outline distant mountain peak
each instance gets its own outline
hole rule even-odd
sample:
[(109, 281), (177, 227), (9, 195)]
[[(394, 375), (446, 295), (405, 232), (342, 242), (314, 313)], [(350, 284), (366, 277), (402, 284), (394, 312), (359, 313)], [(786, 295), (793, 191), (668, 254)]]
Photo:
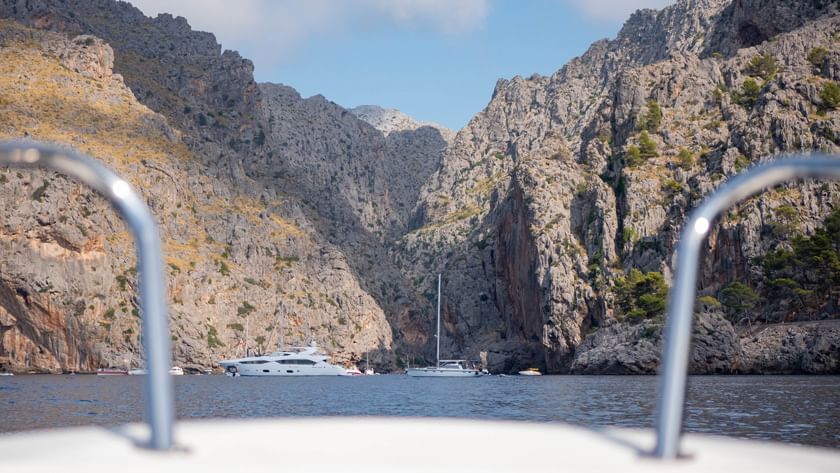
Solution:
[(387, 136), (389, 134), (396, 131), (411, 131), (426, 126), (439, 130), (446, 141), (450, 143), (455, 134), (452, 130), (436, 123), (419, 121), (401, 111), (394, 109), (388, 109), (373, 105), (362, 105), (348, 110), (360, 119), (370, 124)]

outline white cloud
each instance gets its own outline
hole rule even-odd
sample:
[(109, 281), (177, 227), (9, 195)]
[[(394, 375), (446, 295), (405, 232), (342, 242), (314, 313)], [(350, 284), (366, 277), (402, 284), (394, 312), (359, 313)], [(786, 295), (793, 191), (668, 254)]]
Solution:
[(659, 9), (676, 1), (674, 0), (563, 0), (570, 6), (593, 20), (608, 22), (624, 21), (634, 12), (639, 9), (648, 8), (654, 8)]
[(420, 29), (448, 35), (464, 34), (481, 27), (489, 12), (489, 0), (236, 0), (129, 0), (148, 16), (155, 16), (161, 12), (186, 17), (193, 29), (213, 32), (224, 48), (240, 50), (259, 65), (269, 67), (282, 63), (292, 57), (307, 41), (328, 36), (339, 37), (346, 33), (395, 25), (400, 27)]

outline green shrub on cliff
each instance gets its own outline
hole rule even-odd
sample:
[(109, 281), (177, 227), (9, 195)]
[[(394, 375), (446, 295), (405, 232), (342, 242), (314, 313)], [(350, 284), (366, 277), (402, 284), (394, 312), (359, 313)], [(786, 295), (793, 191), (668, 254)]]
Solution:
[(639, 149), (641, 157), (645, 159), (651, 158), (657, 156), (657, 151), (655, 143), (650, 137), (647, 131), (642, 131), (639, 138)]
[(207, 337), (208, 347), (212, 349), (213, 348), (222, 347), (226, 345), (218, 338), (218, 332), (216, 328), (211, 325), (207, 325)]
[(625, 276), (616, 279), (615, 294), (616, 305), (621, 317), (625, 319), (637, 320), (659, 318), (664, 314), (667, 303), (668, 286), (661, 272), (652, 271), (644, 273), (634, 268)]
[(677, 158), (678, 158), (678, 166), (684, 170), (690, 170), (694, 166), (695, 162), (695, 157), (692, 152), (685, 148), (680, 148)]
[(642, 162), (641, 154), (639, 148), (635, 145), (629, 145), (625, 153), (624, 159), (625, 163), (628, 167), (634, 167), (638, 165)]
[(840, 209), (836, 209), (827, 217), (822, 228), (817, 228), (811, 236), (797, 236), (792, 239), (790, 249), (779, 248), (757, 259), (763, 270), (769, 300), (776, 301), (791, 298), (797, 301), (802, 307), (820, 305), (840, 289)]
[(833, 81), (829, 81), (824, 86), (820, 95), (824, 108), (832, 110), (837, 109), (840, 105), (840, 85)]
[(755, 80), (751, 78), (746, 78), (743, 83), (740, 91), (734, 90), (731, 93), (731, 97), (733, 102), (738, 104), (748, 110), (752, 109), (757, 101), (761, 88)]
[(651, 100), (647, 102), (647, 113), (641, 116), (637, 125), (640, 130), (648, 131), (654, 133), (658, 131), (662, 121), (662, 112), (657, 100)]
[(758, 294), (751, 288), (745, 284), (735, 281), (721, 291), (721, 302), (728, 310), (734, 313), (740, 313), (754, 307), (759, 298)]
[(806, 58), (814, 67), (821, 68), (828, 54), (828, 50), (824, 48), (820, 47), (815, 47), (810, 50)]
[(750, 62), (747, 66), (744, 72), (752, 76), (759, 77), (766, 82), (773, 79), (777, 71), (776, 63), (774, 57), (768, 53), (766, 53), (752, 58)]

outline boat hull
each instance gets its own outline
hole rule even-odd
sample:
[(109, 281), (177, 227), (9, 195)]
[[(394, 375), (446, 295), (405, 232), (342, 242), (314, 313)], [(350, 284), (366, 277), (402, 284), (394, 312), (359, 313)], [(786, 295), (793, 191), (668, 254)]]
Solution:
[(426, 368), (409, 368), (405, 371), (407, 375), (413, 377), (477, 377), (483, 375), (479, 370), (471, 369), (462, 369), (442, 368), (428, 367)]
[(98, 369), (96, 374), (99, 376), (120, 376), (127, 375), (130, 373), (126, 370), (116, 369), (109, 369)]
[(301, 366), (291, 365), (266, 367), (262, 365), (249, 365), (238, 363), (221, 363), (227, 374), (242, 376), (349, 376), (344, 368), (338, 366), (326, 364), (322, 366)]

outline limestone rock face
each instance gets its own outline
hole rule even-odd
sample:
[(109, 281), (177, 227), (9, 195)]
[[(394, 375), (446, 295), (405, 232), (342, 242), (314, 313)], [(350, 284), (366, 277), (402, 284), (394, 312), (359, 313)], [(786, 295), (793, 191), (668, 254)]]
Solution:
[[(103, 161), (138, 187), (158, 220), (164, 242), (175, 363), (190, 368), (212, 367), (218, 359), (242, 355), (246, 349), (269, 350), (282, 338), (288, 343), (299, 343), (312, 335), (340, 363), (354, 363), (369, 353), (372, 362), (385, 368), (393, 363), (391, 328), (380, 305), (360, 284), (343, 250), (325, 239), (299, 199), (251, 178), (243, 163), (235, 158), (250, 119), (238, 117), (245, 129), (231, 121), (217, 127), (208, 122), (184, 120), (183, 114), (212, 109), (214, 91), (202, 96), (189, 87), (176, 91), (134, 75), (135, 69), (124, 68), (126, 83), (157, 87), (165, 96), (142, 93), (168, 114), (158, 114), (143, 105), (110, 69), (111, 48), (99, 39), (37, 31), (3, 20), (0, 26), (2, 120), (0, 139), (28, 138), (71, 146)], [(54, 174), (0, 170), (0, 196), (9, 204), (0, 209), (0, 362), (10, 370), (89, 371), (101, 366), (141, 366), (133, 247), (122, 223), (95, 194)], [(239, 100), (213, 115), (220, 121), (237, 113)], [(165, 17), (155, 29), (189, 28)], [(84, 8), (71, 18), (81, 21)], [(130, 56), (132, 49), (116, 51)]]
[(394, 132), (413, 131), (423, 127), (428, 127), (436, 129), (447, 142), (451, 142), (454, 137), (454, 132), (447, 128), (432, 122), (423, 122), (415, 120), (414, 118), (398, 110), (392, 109), (387, 109), (373, 105), (362, 105), (348, 110), (362, 120), (370, 124), (387, 136)]
[[(744, 2), (685, 0), (659, 11), (641, 10), (631, 17), (614, 40), (599, 41), (550, 77), (537, 76), (498, 81), (489, 105), (461, 130), (445, 154), (442, 167), (423, 188), (415, 212), (413, 230), (402, 238), (395, 250), (400, 260), (420, 263), (407, 270), (420, 280), (429, 266), (446, 274), (444, 302), (454, 319), (442, 341), (449, 351), (473, 356), (487, 350), (501, 367), (541, 366), (555, 373), (570, 369), (592, 326), (604, 329), (618, 317), (613, 300), (615, 280), (633, 268), (672, 275), (672, 256), (684, 218), (707, 194), (744, 167), (793, 150), (837, 152), (838, 111), (820, 109), (819, 91), (833, 77), (838, 19), (836, 4), (823, 2), (763, 2), (761, 8), (744, 6)], [(838, 194), (838, 184), (805, 183), (766, 193), (739, 206), (711, 233), (699, 284), (702, 295), (715, 295), (733, 281), (761, 282), (754, 258), (785, 242), (771, 232), (776, 207), (795, 206), (799, 231), (817, 228), (832, 209)], [(701, 372), (728, 372), (737, 369), (737, 340), (727, 337), (724, 362), (705, 355)], [(641, 146), (644, 127), (654, 151), (638, 163), (627, 160), (628, 151)], [(771, 57), (776, 71), (760, 78), (750, 64), (763, 57)], [(753, 102), (743, 99), (744, 82), (756, 78), (761, 85)], [(814, 47), (831, 51), (818, 69), (806, 59)], [(655, 127), (647, 123), (653, 101), (660, 111)], [(608, 330), (591, 343), (621, 344), (622, 337), (608, 342)], [(755, 311), (785, 312), (786, 308), (756, 307)], [(643, 352), (636, 352), (627, 359), (649, 360)], [(757, 42), (750, 29), (769, 34)], [(788, 12), (783, 18), (771, 18), (773, 12)], [(644, 371), (649, 362), (627, 372)]]
[(739, 371), (748, 374), (759, 373), (788, 374), (794, 373), (809, 374), (821, 374), (836, 373), (840, 367), (840, 324), (834, 321), (809, 322), (761, 327), (747, 333), (742, 340), (744, 354)]
[[(615, 323), (598, 330), (578, 346), (570, 369), (572, 373), (587, 374), (658, 374), (662, 349), (662, 324), (649, 320), (639, 324)], [(692, 337), (692, 345), (688, 371), (693, 374), (725, 374), (734, 372), (740, 363), (741, 349), (739, 339), (732, 326), (719, 312), (705, 312), (696, 313)]]

